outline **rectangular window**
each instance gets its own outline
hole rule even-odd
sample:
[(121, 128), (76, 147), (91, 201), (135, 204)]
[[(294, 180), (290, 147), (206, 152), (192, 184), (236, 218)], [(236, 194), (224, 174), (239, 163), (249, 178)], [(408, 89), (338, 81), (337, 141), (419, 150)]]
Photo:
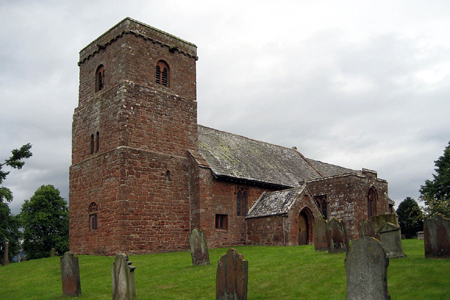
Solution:
[(247, 192), (245, 191), (240, 190), (237, 194), (237, 216), (246, 216), (247, 208)]
[(215, 228), (218, 229), (227, 230), (228, 228), (228, 217), (229, 216), (225, 215), (216, 214), (215, 223)]

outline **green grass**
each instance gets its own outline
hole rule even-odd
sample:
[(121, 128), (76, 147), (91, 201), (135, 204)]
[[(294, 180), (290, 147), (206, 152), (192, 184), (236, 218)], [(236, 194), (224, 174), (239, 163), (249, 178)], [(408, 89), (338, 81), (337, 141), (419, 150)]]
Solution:
[[(235, 248), (249, 261), (248, 299), (345, 299), (346, 291), (346, 274), (344, 262), (345, 254), (330, 254), (326, 252), (315, 252), (313, 246), (278, 247), (273, 246), (248, 246)], [(210, 249), (210, 259), (213, 265), (192, 267), (190, 252), (184, 252), (129, 256), (136, 268), (135, 275), (137, 299), (215, 299), (215, 280), (216, 264), (220, 257), (228, 248)], [(438, 259), (425, 259), (423, 240), (403, 240), (403, 246), (408, 258), (390, 259), (388, 270), (388, 288), (392, 299), (450, 299), (450, 260)], [(0, 299), (69, 299), (62, 296), (59, 256), (11, 264), (6, 267), (0, 267)], [(111, 280), (110, 267), (114, 261), (114, 257), (79, 255), (81, 277), (82, 299), (111, 299)]]

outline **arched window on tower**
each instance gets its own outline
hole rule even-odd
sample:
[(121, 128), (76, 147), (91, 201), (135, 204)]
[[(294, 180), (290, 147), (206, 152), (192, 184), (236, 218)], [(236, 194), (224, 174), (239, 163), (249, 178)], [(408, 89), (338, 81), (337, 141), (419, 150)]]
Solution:
[(103, 65), (101, 65), (97, 68), (96, 75), (96, 79), (95, 77), (96, 83), (96, 92), (101, 90), (104, 88), (105, 84), (105, 69)]
[(156, 67), (156, 71), (155, 75), (156, 79), (156, 83), (167, 87), (169, 86), (170, 78), (170, 72), (169, 67), (166, 62), (165, 62), (161, 60), (157, 63)]
[(367, 201), (368, 209), (368, 216), (369, 218), (376, 215), (377, 196), (377, 192), (376, 191), (373, 187), (369, 189)]
[(89, 206), (88, 212), (89, 214), (89, 227), (90, 231), (94, 231), (97, 230), (97, 217), (98, 207), (96, 203), (94, 202), (92, 202)]

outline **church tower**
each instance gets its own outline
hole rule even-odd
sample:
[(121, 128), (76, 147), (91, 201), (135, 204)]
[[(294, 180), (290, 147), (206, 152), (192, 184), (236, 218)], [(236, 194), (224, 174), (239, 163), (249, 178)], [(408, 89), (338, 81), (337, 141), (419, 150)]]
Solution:
[(188, 151), (197, 151), (196, 46), (169, 34), (132, 19), (126, 18), (80, 51), (79, 64), (80, 70), (79, 102), (73, 117), (72, 142), (72, 164), (70, 170), (70, 250), (77, 254), (114, 254), (118, 252), (137, 253), (184, 250), (188, 248), (187, 234), (190, 228), (189, 170)]

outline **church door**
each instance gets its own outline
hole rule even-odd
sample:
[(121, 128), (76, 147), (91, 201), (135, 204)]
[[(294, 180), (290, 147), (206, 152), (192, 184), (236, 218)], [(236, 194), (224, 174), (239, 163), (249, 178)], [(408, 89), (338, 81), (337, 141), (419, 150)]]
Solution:
[(308, 208), (304, 208), (300, 213), (298, 217), (298, 245), (305, 245), (312, 244), (313, 242), (313, 217), (311, 212)]

